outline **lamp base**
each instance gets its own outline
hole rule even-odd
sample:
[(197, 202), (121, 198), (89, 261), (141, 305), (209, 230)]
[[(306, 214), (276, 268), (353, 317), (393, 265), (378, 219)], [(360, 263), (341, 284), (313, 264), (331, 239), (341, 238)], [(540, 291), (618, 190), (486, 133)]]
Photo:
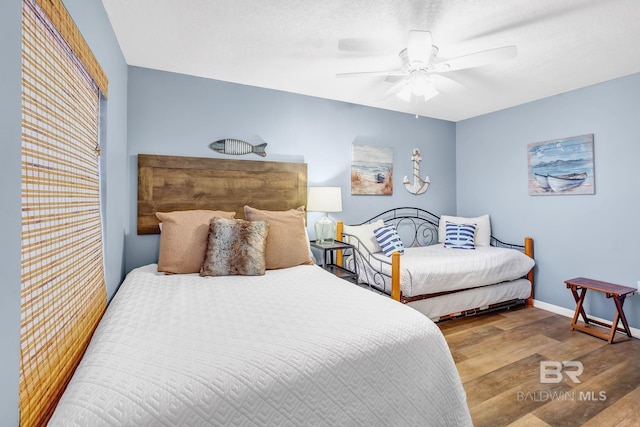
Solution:
[(333, 244), (335, 241), (336, 223), (329, 218), (326, 213), (323, 217), (315, 223), (315, 228), (316, 242), (320, 244)]

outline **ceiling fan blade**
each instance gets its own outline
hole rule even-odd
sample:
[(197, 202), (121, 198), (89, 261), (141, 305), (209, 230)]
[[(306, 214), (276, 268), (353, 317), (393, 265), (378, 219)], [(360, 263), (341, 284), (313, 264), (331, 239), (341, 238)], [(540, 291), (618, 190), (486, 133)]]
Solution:
[(407, 74), (403, 74), (405, 75), (398, 75), (388, 76), (383, 80), (386, 82), (391, 83), (395, 83), (404, 78), (406, 78)]
[(338, 41), (338, 50), (349, 53), (368, 54), (373, 54), (390, 53), (396, 49), (396, 45), (388, 39), (378, 38), (343, 38)]
[(446, 61), (441, 62), (435, 65), (434, 71), (439, 72), (443, 72), (461, 70), (493, 63), (513, 58), (517, 55), (517, 47), (513, 45), (483, 51), (459, 57)]
[(336, 77), (347, 77), (370, 76), (404, 76), (408, 73), (400, 70), (391, 70), (389, 71), (374, 71), (360, 72), (340, 73), (336, 74)]
[(449, 77), (442, 74), (434, 74), (430, 74), (430, 78), (433, 83), (435, 87), (439, 92), (452, 93), (465, 89), (465, 86), (459, 82)]
[(410, 31), (407, 46), (407, 56), (410, 64), (417, 62), (424, 64), (426, 66), (429, 62), (432, 49), (432, 34), (428, 31), (413, 30)]

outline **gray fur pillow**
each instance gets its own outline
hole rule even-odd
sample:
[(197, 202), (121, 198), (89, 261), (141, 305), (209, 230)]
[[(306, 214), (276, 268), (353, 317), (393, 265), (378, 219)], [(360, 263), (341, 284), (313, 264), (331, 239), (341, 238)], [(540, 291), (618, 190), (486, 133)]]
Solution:
[(215, 218), (210, 221), (207, 247), (204, 261), (200, 271), (200, 276), (249, 275), (265, 275), (265, 248), (268, 231), (268, 223), (264, 221), (250, 221), (238, 219), (231, 219)]

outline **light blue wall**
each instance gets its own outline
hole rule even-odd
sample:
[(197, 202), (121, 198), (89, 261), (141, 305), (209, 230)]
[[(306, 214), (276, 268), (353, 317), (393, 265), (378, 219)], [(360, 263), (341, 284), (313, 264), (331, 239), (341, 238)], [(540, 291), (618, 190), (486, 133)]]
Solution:
[(0, 54), (2, 58), (0, 62), (0, 180), (0, 224), (0, 271), (2, 271), (2, 283), (0, 290), (0, 418), (2, 425), (18, 425), (19, 343), (20, 328), (21, 236), (21, 72), (21, 1), (1, 1), (0, 6)]
[(104, 212), (105, 272), (108, 298), (111, 298), (122, 280), (125, 272), (124, 243), (129, 214), (128, 197), (128, 184), (126, 171), (127, 157), (127, 87), (128, 67), (125, 61), (101, 0), (65, 0), (64, 4), (109, 79), (108, 98), (106, 104), (106, 120), (103, 120), (103, 135), (106, 139), (103, 144), (103, 165), (107, 166), (101, 171), (107, 193), (102, 196), (105, 201)]
[[(455, 212), (455, 123), (426, 118), (328, 100), (136, 67), (129, 67), (128, 145), (130, 176), (129, 193), (131, 209), (126, 247), (127, 271), (137, 266), (157, 261), (158, 235), (137, 236), (136, 229), (137, 178), (136, 170), (137, 153), (262, 160), (257, 155), (227, 156), (208, 149), (209, 143), (222, 138), (235, 138), (257, 144), (262, 137), (268, 144), (266, 161), (305, 161), (308, 165), (309, 185), (329, 185), (343, 187), (343, 212), (331, 216), (349, 223), (363, 221), (386, 209), (401, 206), (418, 206), (438, 214)], [(351, 145), (355, 144), (392, 147), (394, 156), (394, 188), (392, 196), (350, 196)], [(408, 193), (402, 184), (403, 176), (412, 174), (411, 152), (414, 147), (420, 148), (423, 159), (421, 166), (422, 175), (429, 175), (432, 183), (427, 192), (419, 196)], [(313, 225), (319, 213), (309, 213), (309, 223)]]
[[(636, 74), (457, 123), (457, 208), (460, 215), (491, 214), (491, 223), (496, 235), (510, 241), (518, 240), (526, 235), (534, 237), (537, 266), (536, 300), (574, 310), (575, 304), (563, 281), (575, 277), (582, 276), (635, 287), (640, 277), (640, 228), (637, 224), (640, 207), (640, 169), (637, 164), (640, 157), (640, 74)], [(594, 133), (595, 195), (529, 196), (527, 184), (527, 144), (590, 133)], [(614, 313), (613, 302), (604, 298), (602, 294), (587, 293), (587, 310), (596, 316), (611, 319)], [(635, 296), (626, 300), (625, 311), (632, 327), (640, 328), (640, 297)]]
[[(2, 202), (0, 208), (0, 268), (3, 276), (0, 294), (0, 424), (7, 426), (18, 425), (18, 400), (20, 312), (21, 190), (21, 1), (0, 1), (0, 52), (2, 56), (0, 63), (0, 135), (2, 139), (0, 151), (0, 194)], [(107, 158), (106, 164), (107, 192), (105, 249), (106, 277), (109, 296), (115, 292), (124, 272), (124, 235), (128, 217), (128, 182), (122, 166), (126, 164), (126, 113), (127, 67), (100, 0), (63, 0), (66, 6), (110, 80), (108, 105), (107, 140), (103, 152)]]

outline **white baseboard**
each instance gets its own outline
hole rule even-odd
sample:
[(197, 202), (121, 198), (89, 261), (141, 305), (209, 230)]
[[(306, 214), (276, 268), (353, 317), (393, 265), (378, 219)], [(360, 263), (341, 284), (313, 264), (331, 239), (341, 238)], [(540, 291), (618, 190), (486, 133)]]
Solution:
[[(572, 319), (575, 311), (562, 307), (540, 301), (533, 299), (533, 306), (540, 309), (564, 316)], [(630, 327), (631, 334), (635, 338), (640, 338), (640, 329)], [(611, 323), (611, 319), (603, 319), (598, 317), (592, 316), (588, 313), (587, 314), (588, 317), (598, 321), (603, 322)], [(618, 326), (622, 326), (620, 322)]]

